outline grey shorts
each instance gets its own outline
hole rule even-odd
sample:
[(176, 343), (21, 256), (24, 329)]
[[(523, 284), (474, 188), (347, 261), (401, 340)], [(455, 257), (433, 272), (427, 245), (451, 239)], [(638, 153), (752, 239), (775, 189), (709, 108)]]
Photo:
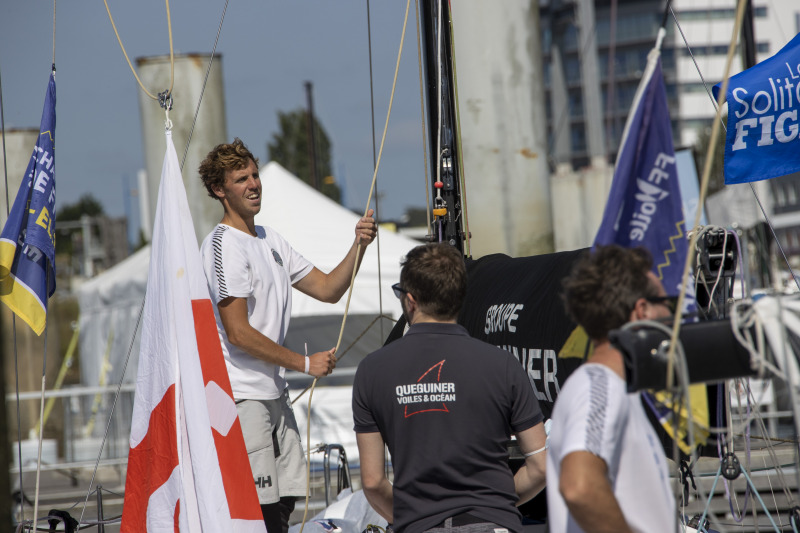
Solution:
[(281, 497), (296, 496), (306, 496), (306, 462), (296, 422), (288, 396), (288, 390), (280, 398), (271, 400), (239, 400), (236, 404), (260, 505), (278, 502)]

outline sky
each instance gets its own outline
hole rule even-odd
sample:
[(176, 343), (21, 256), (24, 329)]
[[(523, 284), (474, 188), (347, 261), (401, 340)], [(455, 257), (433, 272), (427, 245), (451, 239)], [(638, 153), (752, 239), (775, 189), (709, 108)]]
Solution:
[[(216, 50), (222, 59), (228, 137), (240, 137), (263, 163), (268, 160), (266, 144), (277, 131), (277, 112), (306, 107), (305, 80), (314, 85), (314, 111), (333, 144), (333, 170), (344, 193), (344, 204), (361, 213), (365, 208), (373, 172), (373, 157), (367, 0), (342, 2), (327, 0), (230, 0)], [(83, 194), (92, 194), (111, 216), (129, 215), (132, 224), (138, 220), (138, 203), (129, 193), (135, 188), (137, 171), (145, 167), (138, 97), (139, 87), (122, 54), (102, 0), (63, 0), (56, 3), (55, 52), (57, 94), (56, 161), (57, 206), (76, 202)], [(45, 0), (5, 2), (0, 19), (0, 77), (5, 128), (38, 128), (53, 55), (53, 1)], [(382, 219), (399, 218), (407, 208), (425, 206), (424, 163), (421, 124), (415, 12), (411, 2), (400, 71), (377, 181)], [(397, 1), (370, 2), (375, 139), (378, 149), (386, 118), (407, 3)], [(170, 54), (165, 2), (159, 0), (109, 1), (109, 7), (131, 62), (136, 58)], [(214, 45), (225, 0), (172, 0), (170, 4), (174, 53), (210, 53)], [(162, 88), (147, 88), (153, 94)]]

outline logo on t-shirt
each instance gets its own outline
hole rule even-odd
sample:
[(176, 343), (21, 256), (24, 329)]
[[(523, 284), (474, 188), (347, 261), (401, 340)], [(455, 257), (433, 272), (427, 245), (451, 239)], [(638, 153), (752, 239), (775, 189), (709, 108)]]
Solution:
[(271, 249), (272, 254), (275, 261), (279, 266), (283, 267), (283, 263), (282, 259), (280, 255), (275, 249)]
[(441, 373), (445, 360), (442, 360), (422, 374), (416, 383), (396, 386), (396, 397), (399, 405), (404, 405), (404, 417), (408, 418), (413, 415), (428, 412), (450, 412), (445, 402), (454, 402), (456, 399), (455, 384), (451, 382), (441, 382)]

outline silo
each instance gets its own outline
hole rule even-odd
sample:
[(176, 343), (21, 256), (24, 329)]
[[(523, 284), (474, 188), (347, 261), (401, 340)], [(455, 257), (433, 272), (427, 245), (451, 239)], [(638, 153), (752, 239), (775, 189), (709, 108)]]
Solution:
[(472, 234), (472, 253), (476, 257), (499, 252), (517, 256), (553, 252), (553, 242), (547, 160), (546, 123), (538, 3), (527, 0), (510, 0), (502, 3), (502, 9), (494, 2), (455, 2), (451, 3), (462, 150), (470, 230)]
[[(219, 202), (209, 197), (199, 178), (197, 168), (208, 152), (216, 145), (227, 141), (221, 56), (217, 53), (210, 72), (182, 171), (183, 178), (196, 234), (199, 243), (222, 218), (222, 208)], [(183, 161), (187, 141), (203, 86), (211, 54), (175, 54), (174, 61), (173, 109), (168, 113), (173, 125), (172, 134), (179, 161)], [(165, 112), (156, 101), (140, 90), (139, 99), (147, 177), (147, 191), (150, 218), (146, 223), (152, 228), (155, 214), (165, 149)], [(137, 64), (140, 80), (153, 96), (168, 89), (170, 84), (170, 56), (162, 56), (138, 58)]]
[[(6, 157), (0, 149), (0, 170), (5, 166), (8, 182), (8, 193), (6, 197), (6, 185), (5, 180), (0, 180), (0, 186), (2, 206), (0, 210), (0, 228), (4, 226), (7, 219), (6, 198), (8, 199), (8, 211), (13, 204), (30, 160), (38, 138), (39, 130), (35, 128), (26, 128), (22, 129), (10, 129), (5, 132), (5, 143)], [(0, 142), (3, 142), (2, 134), (0, 134)]]

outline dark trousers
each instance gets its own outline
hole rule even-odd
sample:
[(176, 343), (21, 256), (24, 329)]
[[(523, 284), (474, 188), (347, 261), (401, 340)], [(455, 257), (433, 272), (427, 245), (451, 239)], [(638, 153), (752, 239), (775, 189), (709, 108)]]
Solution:
[(288, 533), (289, 527), (289, 519), (295, 507), (296, 497), (282, 497), (277, 503), (261, 505), (262, 514), (267, 529), (267, 533)]

